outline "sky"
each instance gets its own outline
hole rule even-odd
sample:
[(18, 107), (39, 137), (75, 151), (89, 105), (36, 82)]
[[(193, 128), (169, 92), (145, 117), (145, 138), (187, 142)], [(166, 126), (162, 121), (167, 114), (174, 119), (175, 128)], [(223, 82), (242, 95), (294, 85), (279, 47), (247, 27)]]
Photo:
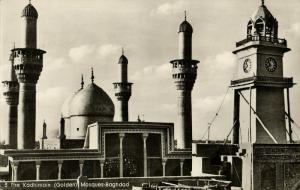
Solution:
[[(193, 139), (201, 139), (205, 133), (208, 125), (214, 117), (224, 97), (224, 103), (211, 127), (210, 138), (215, 139), (225, 139), (232, 126), (233, 97), (231, 89), (225, 96), (228, 87), (235, 74), (236, 68), (236, 59), (232, 52), (235, 48), (235, 42), (242, 40), (246, 37), (246, 25), (253, 12), (255, 12), (260, 4), (260, 0), (120, 0), (31, 0), (39, 14), (38, 23), (38, 48), (48, 51), (44, 56), (44, 67), (37, 85), (37, 138), (41, 137), (41, 132), (43, 120), (47, 122), (49, 138), (56, 136), (59, 125), (62, 104), (68, 96), (80, 88), (81, 73), (84, 75), (85, 84), (90, 83), (90, 69), (94, 68), (96, 84), (106, 91), (117, 105), (112, 83), (118, 81), (118, 60), (121, 54), (121, 48), (124, 47), (125, 53), (129, 61), (129, 81), (134, 83), (132, 95), (129, 104), (129, 120), (136, 121), (139, 114), (142, 120), (158, 122), (175, 122), (177, 113), (176, 103), (177, 99), (176, 87), (172, 78), (170, 60), (178, 58), (178, 28), (184, 17), (184, 10), (187, 10), (187, 19), (194, 28), (193, 39), (193, 59), (199, 60), (198, 75), (192, 95), (193, 111)], [(284, 73), (286, 77), (293, 77), (296, 84), (300, 79), (300, 42), (300, 0), (294, 0), (285, 1), (279, 0), (266, 0), (265, 4), (279, 22), (279, 36), (286, 39), (292, 51), (287, 53), (284, 58)], [(20, 31), (21, 11), (29, 2), (25, 0), (0, 0), (0, 81), (7, 80), (9, 69), (9, 54), (14, 42), (17, 48), (20, 43)], [(300, 123), (300, 88), (297, 84), (290, 92), (291, 96), (291, 114), (295, 121)], [(0, 99), (0, 130), (3, 136), (3, 130), (7, 123), (7, 106), (2, 95)], [(3, 94), (3, 84), (0, 89), (0, 94)], [(300, 131), (294, 130), (300, 135)]]

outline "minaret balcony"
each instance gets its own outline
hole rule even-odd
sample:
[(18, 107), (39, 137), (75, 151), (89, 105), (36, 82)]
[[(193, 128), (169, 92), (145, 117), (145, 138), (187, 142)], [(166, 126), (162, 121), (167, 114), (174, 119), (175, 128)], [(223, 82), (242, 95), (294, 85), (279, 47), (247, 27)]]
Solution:
[(191, 60), (183, 59), (179, 59), (177, 60), (173, 60), (171, 61), (172, 67), (172, 76), (175, 81), (175, 83), (190, 83), (193, 85), (197, 77), (197, 72), (198, 66), (196, 65), (200, 62), (197, 60)]
[(47, 52), (44, 51), (39, 49), (21, 48), (17, 48), (12, 50), (13, 51), (14, 61), (15, 64), (42, 64), (43, 62), (43, 54)]
[(131, 93), (132, 83), (125, 83), (122, 82), (118, 83), (113, 83), (115, 91), (115, 96), (116, 96), (118, 100), (124, 100), (128, 101), (131, 96)]
[(16, 81), (4, 81), (1, 83), (3, 83), (6, 90), (7, 91), (19, 91), (19, 83)]
[(118, 91), (127, 92), (125, 91), (131, 92), (132, 84), (134, 83), (125, 83), (121, 82), (119, 83), (113, 83), (114, 87), (115, 90)]
[(259, 43), (258, 44), (258, 45), (262, 44), (269, 44), (276, 45), (280, 46), (287, 47), (287, 41), (284, 39), (277, 38), (266, 36), (262, 36), (256, 35), (258, 36), (254, 36), (250, 35), (252, 36), (247, 36), (247, 38), (236, 43), (236, 47), (239, 47), (248, 43), (249, 42)]
[(6, 101), (8, 105), (18, 105), (19, 93), (19, 89), (15, 89), (17, 90), (10, 90), (3, 92), (3, 94), (5, 97)]
[(231, 83), (230, 87), (237, 88), (242, 88), (262, 86), (269, 87), (289, 88), (290, 88), (296, 83), (293, 83), (293, 78), (277, 77), (258, 76), (252, 76), (254, 77), (249, 77), (241, 79), (239, 79), (231, 81)]
[(15, 64), (14, 67), (17, 77), (19, 82), (24, 83), (37, 83), (38, 80), (43, 67), (43, 65), (41, 64)]

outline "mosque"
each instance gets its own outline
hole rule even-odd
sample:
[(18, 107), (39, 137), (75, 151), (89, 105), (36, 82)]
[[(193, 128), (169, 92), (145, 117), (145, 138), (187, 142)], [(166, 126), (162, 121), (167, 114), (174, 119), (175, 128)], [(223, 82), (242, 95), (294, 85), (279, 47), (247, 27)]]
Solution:
[[(5, 169), (1, 174), (1, 178), (9, 182), (31, 181), (37, 183), (41, 181), (60, 181), (79, 178), (77, 176), (85, 176), (89, 179), (134, 179), (141, 183), (153, 180), (166, 181), (172, 176), (172, 182), (177, 181), (173, 186), (169, 183), (167, 189), (192, 189), (195, 185), (193, 180), (206, 179), (212, 180), (219, 179), (225, 184), (231, 184), (221, 189), (234, 189), (257, 190), (273, 189), (280, 190), (292, 190), (300, 187), (300, 145), (293, 142), (291, 125), (293, 121), (290, 116), (289, 89), (294, 86), (293, 78), (283, 77), (283, 55), (290, 50), (285, 39), (278, 38), (278, 22), (262, 1), (262, 3), (246, 25), (247, 30), (246, 39), (236, 43), (236, 48), (233, 52), (237, 57), (238, 76), (229, 85), (234, 91), (234, 111), (233, 126), (230, 134), (233, 139), (223, 142), (207, 142), (192, 140), (192, 91), (197, 76), (198, 60), (192, 59), (192, 40), (193, 28), (186, 19), (180, 24), (178, 33), (179, 41), (179, 54), (177, 59), (171, 60), (172, 74), (178, 94), (177, 113), (178, 124), (158, 122), (128, 121), (128, 108), (133, 86), (128, 80), (127, 74), (129, 61), (123, 53), (119, 60), (119, 80), (113, 84), (118, 102), (116, 106), (106, 92), (94, 82), (94, 73), (92, 68), (90, 83), (86, 85), (82, 81), (80, 89), (75, 89), (62, 105), (58, 136), (52, 139), (47, 137), (47, 124), (43, 124), (43, 136), (36, 143), (36, 85), (43, 68), (43, 56), (47, 52), (36, 47), (38, 12), (30, 2), (21, 13), (22, 26), (20, 47), (15, 47), (11, 50), (10, 61), (10, 79), (3, 82), (6, 88), (4, 95), (9, 109), (6, 143), (1, 149), (1, 168)], [(245, 114), (240, 104), (242, 100), (248, 104), (250, 111), (249, 126), (240, 125), (240, 118), (249, 117), (249, 110)], [(114, 122), (115, 108), (119, 110), (118, 120)], [(288, 130), (285, 124), (288, 117)], [(285, 112), (285, 104), (289, 108)], [(286, 91), (286, 102), (284, 92)]]
[(118, 82), (113, 83), (120, 113), (119, 121), (114, 121), (115, 109), (114, 103), (104, 90), (95, 84), (93, 69), (91, 73), (91, 79), (90, 84), (84, 85), (83, 80), (80, 89), (74, 91), (62, 106), (58, 138), (51, 139), (47, 138), (47, 127), (45, 122), (43, 126), (43, 135), (37, 144), (35, 140), (36, 123), (36, 86), (43, 67), (43, 57), (46, 52), (36, 48), (36, 25), (38, 17), (38, 12), (30, 2), (23, 10), (21, 15), (22, 23), (21, 47), (12, 49), (10, 58), (11, 66), (11, 75), (9, 81), (4, 81), (7, 90), (4, 94), (8, 103), (9, 113), (9, 122), (7, 130), (6, 149), (5, 154), (9, 159), (10, 180), (57, 179), (76, 179), (80, 174), (90, 178), (121, 177), (174, 176), (190, 175), (191, 171), (192, 122), (191, 117), (191, 93), (197, 74), (197, 60), (192, 60), (191, 54), (192, 48), (192, 27), (185, 19), (179, 27), (180, 49), (180, 54), (178, 59), (171, 61), (174, 69), (173, 77), (179, 93), (178, 97), (180, 100), (178, 117), (181, 122), (179, 126), (174, 129), (174, 123), (150, 122), (139, 121), (135, 122), (128, 121), (128, 103), (132, 90), (132, 83), (128, 82), (127, 70), (129, 61), (123, 53), (120, 58), (118, 64), (120, 69)]

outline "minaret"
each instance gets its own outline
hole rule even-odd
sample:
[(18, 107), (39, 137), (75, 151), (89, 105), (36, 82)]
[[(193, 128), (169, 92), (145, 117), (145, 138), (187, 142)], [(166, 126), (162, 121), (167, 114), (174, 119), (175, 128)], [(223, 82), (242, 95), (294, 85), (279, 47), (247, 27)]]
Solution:
[(115, 94), (116, 97), (119, 102), (119, 118), (116, 120), (123, 121), (128, 121), (129, 116), (128, 115), (128, 102), (131, 96), (131, 89), (132, 83), (129, 83), (128, 80), (128, 72), (127, 74), (128, 61), (124, 53), (123, 48), (122, 50), (122, 54), (120, 58), (118, 63), (120, 68), (120, 82), (112, 83), (114, 84)]
[(40, 142), (41, 142), (40, 150), (41, 149), (45, 149), (45, 141), (47, 138), (47, 125), (44, 120), (43, 124), (42, 129), (43, 127), (43, 135)]
[(177, 104), (178, 108), (178, 117), (177, 124), (175, 127), (175, 138), (177, 141), (177, 148), (180, 149), (191, 148), (192, 142), (192, 113), (191, 94), (197, 75), (197, 64), (200, 62), (197, 60), (192, 60), (192, 37), (193, 29), (191, 25), (186, 21), (186, 14), (185, 19), (180, 25), (179, 30), (179, 58), (174, 60), (170, 61), (174, 70), (172, 75), (176, 85), (178, 94), (178, 100)]
[(44, 120), (43, 125), (43, 134), (42, 139), (47, 139), (47, 125)]
[(38, 14), (36, 10), (30, 2), (23, 10), (21, 16), (22, 20), (21, 41), (21, 47), (13, 49), (14, 59), (14, 68), (18, 79), (19, 85), (19, 94), (18, 125), (18, 149), (31, 149), (35, 148), (35, 140), (36, 118), (36, 84), (39, 78), (43, 65), (43, 55), (45, 51), (36, 48), (36, 26), (37, 22)]
[(6, 97), (6, 101), (8, 105), (8, 124), (6, 130), (5, 144), (7, 144), (9, 148), (16, 149), (17, 147), (17, 131), (18, 111), (19, 91), (19, 84), (16, 77), (15, 72), (13, 68), (14, 64), (13, 53), (11, 53), (10, 58), (11, 65), (10, 72), (10, 76), (8, 81), (3, 81), (3, 83), (5, 87), (4, 96)]
[(66, 138), (65, 133), (65, 118), (64, 120), (63, 116), (61, 116), (60, 125), (59, 134), (58, 138), (61, 140), (64, 140)]

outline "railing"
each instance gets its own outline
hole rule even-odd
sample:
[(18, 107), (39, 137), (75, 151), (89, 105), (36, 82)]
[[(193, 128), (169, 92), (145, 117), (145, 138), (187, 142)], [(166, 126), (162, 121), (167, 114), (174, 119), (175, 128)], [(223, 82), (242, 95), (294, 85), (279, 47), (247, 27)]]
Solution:
[(287, 41), (284, 39), (277, 38), (264, 36), (247, 36), (247, 38), (236, 43), (236, 47), (238, 47), (247, 43), (251, 41), (259, 41), (270, 42), (274, 44), (278, 44), (282, 45), (287, 46)]
[(231, 81), (231, 85), (235, 85), (248, 82), (270, 82), (289, 84), (293, 83), (293, 78), (288, 78), (274, 77), (258, 76), (254, 76), (252, 77), (245, 78), (243, 79), (235, 80)]

